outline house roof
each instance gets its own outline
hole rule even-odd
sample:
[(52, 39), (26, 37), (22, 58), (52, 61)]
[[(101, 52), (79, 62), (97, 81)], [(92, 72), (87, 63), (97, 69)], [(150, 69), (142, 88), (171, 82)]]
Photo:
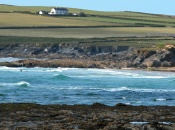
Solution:
[(53, 9), (58, 10), (66, 10), (67, 12), (67, 8), (63, 8), (57, 7)]

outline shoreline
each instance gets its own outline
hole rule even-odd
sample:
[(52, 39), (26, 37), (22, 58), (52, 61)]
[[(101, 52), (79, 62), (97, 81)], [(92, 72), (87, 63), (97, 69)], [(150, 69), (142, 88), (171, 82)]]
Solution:
[(19, 60), (12, 61), (8, 62), (6, 61), (0, 62), (0, 66), (13, 67), (23, 67), (30, 68), (37, 67), (54, 68), (62, 67), (65, 68), (88, 68), (105, 69), (113, 69), (130, 70), (136, 70), (153, 71), (160, 71), (171, 72), (175, 72), (175, 67), (149, 67), (145, 68), (135, 67), (115, 67), (110, 65), (115, 63), (114, 62), (104, 61), (98, 61), (82, 59), (44, 59), (25, 58), (27, 59), (20, 57)]
[(71, 44), (73, 41), (70, 43), (49, 44), (45, 46), (38, 44), (30, 45), (30, 46), (23, 43), (19, 45), (14, 44), (5, 46), (6, 47), (1, 48), (0, 53), (0, 57), (12, 57), (22, 59), (18, 61), (6, 62), (0, 62), (0, 66), (17, 67), (46, 67), (55, 68), (59, 67), (80, 68), (97, 68), (106, 69), (104, 68), (113, 69), (138, 69), (156, 71), (168, 71), (175, 72), (175, 59), (174, 61), (175, 53), (175, 48), (160, 49), (138, 48), (130, 46), (110, 46), (104, 45), (106, 46), (94, 45), (88, 45), (81, 43)]
[(96, 103), (89, 105), (44, 105), (25, 103), (5, 103), (0, 105), (0, 117), (1, 115), (0, 128), (2, 129), (6, 129), (10, 128), (15, 129), (26, 129), (24, 130), (32, 129), (36, 129), (40, 130), (45, 129), (83, 129), (87, 130), (92, 129), (90, 130), (103, 129), (117, 129), (121, 130), (128, 129), (134, 130), (139, 129), (153, 130), (151, 129), (172, 130), (175, 128), (175, 106), (133, 106), (122, 104), (117, 104), (114, 106), (107, 106), (102, 104)]

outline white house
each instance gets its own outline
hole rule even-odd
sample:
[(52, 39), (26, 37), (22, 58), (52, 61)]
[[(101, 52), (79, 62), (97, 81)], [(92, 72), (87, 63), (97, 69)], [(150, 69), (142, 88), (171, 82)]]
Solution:
[(61, 8), (57, 7), (52, 9), (51, 10), (49, 13), (49, 15), (68, 15), (68, 10), (65, 8)]
[(45, 11), (41, 11), (43, 10), (39, 11), (39, 14), (41, 15), (45, 14), (49, 14)]

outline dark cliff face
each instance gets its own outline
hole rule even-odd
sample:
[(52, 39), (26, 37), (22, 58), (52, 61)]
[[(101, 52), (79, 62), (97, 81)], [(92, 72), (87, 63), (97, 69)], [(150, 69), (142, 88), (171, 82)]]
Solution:
[(115, 68), (130, 67), (138, 68), (157, 67), (174, 67), (175, 65), (175, 49), (173, 48), (166, 50), (147, 50), (139, 49), (127, 46), (86, 46), (82, 44), (77, 45), (71, 44), (72, 45), (66, 44), (55, 44), (47, 46), (32, 45), (24, 45), (20, 44), (22, 45), (10, 45), (5, 47), (1, 47), (0, 50), (0, 57), (7, 57), (11, 56), (16, 57), (40, 58), (61, 59), (84, 59), (94, 61), (99, 61), (103, 62), (104, 60), (105, 67)]
[(171, 67), (175, 66), (175, 55), (173, 51), (172, 50), (168, 50), (162, 49), (164, 50), (160, 50), (154, 51), (150, 50), (143, 53), (144, 52), (140, 53), (142, 52), (136, 54), (136, 58), (134, 59), (132, 63), (132, 67)]
[(132, 48), (131, 47), (127, 46), (114, 46), (116, 47), (110, 46), (90, 46), (88, 49), (88, 51), (92, 54), (107, 53), (115, 53), (124, 51), (128, 51)]
[(43, 47), (36, 44), (36, 45), (31, 46), (25, 45), (15, 46), (14, 44), (13, 46), (11, 45), (1, 48), (0, 49), (0, 55), (7, 54), (30, 55), (47, 54), (45, 53), (52, 54), (70, 54), (74, 53), (75, 55), (79, 55), (84, 54), (93, 55), (103, 53), (115, 53), (125, 51), (127, 51), (131, 49), (131, 47), (125, 46), (115, 46), (117, 47), (109, 46), (90, 46), (76, 45), (62, 44), (56, 45), (58, 44)]

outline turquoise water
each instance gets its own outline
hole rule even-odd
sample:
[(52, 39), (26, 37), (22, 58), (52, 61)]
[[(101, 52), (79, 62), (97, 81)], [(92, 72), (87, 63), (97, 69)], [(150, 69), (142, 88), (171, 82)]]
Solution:
[(127, 70), (93, 69), (61, 68), (18, 68), (0, 67), (0, 103), (27, 103), (50, 104), (86, 104), (101, 103), (112, 106), (118, 103), (121, 103), (133, 105), (162, 105), (175, 106), (175, 73), (171, 72), (156, 72), (137, 70)]

